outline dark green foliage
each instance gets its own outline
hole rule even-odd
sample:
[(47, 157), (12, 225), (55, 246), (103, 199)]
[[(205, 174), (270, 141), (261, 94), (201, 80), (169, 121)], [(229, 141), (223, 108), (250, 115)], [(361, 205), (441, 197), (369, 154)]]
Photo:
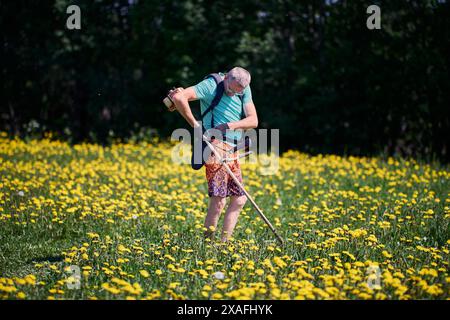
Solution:
[[(161, 135), (168, 136), (175, 127), (185, 126), (181, 117), (167, 112), (161, 101), (168, 89), (173, 86), (189, 86), (198, 82), (208, 73), (227, 70), (236, 64), (248, 68), (253, 75), (252, 88), (262, 128), (280, 128), (282, 148), (295, 148), (314, 153), (365, 154), (384, 153), (449, 160), (450, 52), (450, 4), (446, 1), (372, 1), (381, 7), (381, 30), (368, 30), (366, 24), (368, 3), (361, 1), (225, 1), (194, 0), (184, 1), (56, 0), (52, 1), (9, 1), (2, 4), (3, 57), (2, 62), (4, 97), (0, 106), (0, 128), (14, 134), (28, 134), (34, 129), (56, 131), (76, 142), (86, 140), (105, 142), (112, 137), (126, 137), (144, 127), (156, 128)], [(75, 3), (81, 7), (81, 30), (66, 30), (66, 7)]]

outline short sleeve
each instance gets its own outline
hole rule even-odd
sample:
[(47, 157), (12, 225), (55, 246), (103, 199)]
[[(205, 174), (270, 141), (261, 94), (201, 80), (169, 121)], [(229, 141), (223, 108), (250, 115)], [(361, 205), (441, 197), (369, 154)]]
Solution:
[(252, 102), (252, 94), (251, 90), (250, 85), (244, 90), (243, 103), (244, 107), (247, 103)]
[(206, 98), (210, 98), (214, 93), (215, 87), (216, 87), (214, 79), (208, 78), (195, 85), (194, 88), (196, 95), (199, 100), (202, 100)]

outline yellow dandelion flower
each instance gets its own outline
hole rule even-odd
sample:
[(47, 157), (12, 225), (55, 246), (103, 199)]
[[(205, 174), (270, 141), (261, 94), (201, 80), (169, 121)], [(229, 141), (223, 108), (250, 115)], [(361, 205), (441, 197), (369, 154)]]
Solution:
[(148, 271), (144, 270), (140, 270), (139, 272), (141, 276), (145, 277), (143, 278), (148, 278), (149, 276), (149, 275)]

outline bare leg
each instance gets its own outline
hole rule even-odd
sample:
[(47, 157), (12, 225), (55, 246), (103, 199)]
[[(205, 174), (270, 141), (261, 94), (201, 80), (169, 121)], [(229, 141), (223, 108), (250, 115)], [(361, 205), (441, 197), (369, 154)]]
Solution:
[(232, 196), (229, 205), (225, 214), (223, 226), (222, 237), (222, 242), (226, 242), (231, 236), (235, 227), (240, 212), (244, 206), (247, 200), (246, 196)]
[(226, 203), (226, 198), (219, 197), (215, 196), (211, 196), (209, 200), (209, 205), (207, 215), (205, 219), (205, 223), (204, 225), (207, 229), (204, 234), (206, 238), (208, 238), (212, 239), (214, 234), (209, 228), (212, 226), (216, 229), (221, 212), (223, 209)]

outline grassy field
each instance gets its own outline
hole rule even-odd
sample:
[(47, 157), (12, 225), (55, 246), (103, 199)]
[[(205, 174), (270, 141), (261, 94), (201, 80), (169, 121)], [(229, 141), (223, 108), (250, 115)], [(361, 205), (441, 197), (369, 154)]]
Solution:
[(287, 242), (282, 248), (248, 202), (241, 215), (233, 240), (226, 244), (203, 239), (203, 223), (207, 202), (206, 185), (203, 170), (193, 172), (188, 165), (175, 165), (170, 160), (172, 146), (167, 143), (114, 144), (110, 147), (88, 144), (71, 146), (51, 139), (26, 141), (6, 139), (6, 134), (0, 135), (0, 299), (450, 299), (449, 257), (450, 237), (450, 171), (448, 167), (418, 163), (412, 160), (325, 156), (312, 156), (292, 151), (286, 153), (279, 159), (280, 169), (275, 175), (260, 175), (260, 166), (251, 163), (243, 166), (244, 182), (259, 205)]

